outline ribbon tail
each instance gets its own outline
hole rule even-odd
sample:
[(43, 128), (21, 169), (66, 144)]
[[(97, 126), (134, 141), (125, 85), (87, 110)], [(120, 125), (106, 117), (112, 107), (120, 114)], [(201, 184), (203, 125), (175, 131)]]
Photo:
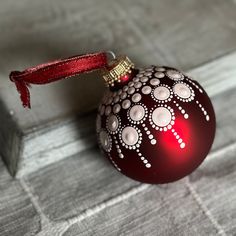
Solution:
[(19, 79), (19, 80), (15, 78), (14, 79), (14, 75), (12, 72), (10, 76), (12, 82), (14, 82), (18, 92), (19, 92), (23, 107), (27, 108), (31, 108), (30, 99), (30, 93), (28, 87), (30, 87), (30, 85), (24, 81)]

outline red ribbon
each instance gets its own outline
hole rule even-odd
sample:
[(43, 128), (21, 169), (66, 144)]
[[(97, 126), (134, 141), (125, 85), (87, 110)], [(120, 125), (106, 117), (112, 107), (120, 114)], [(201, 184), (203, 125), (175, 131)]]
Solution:
[(107, 66), (107, 55), (104, 51), (99, 53), (89, 54), (76, 56), (47, 63), (42, 64), (34, 67), (29, 68), (21, 72), (19, 71), (12, 71), (9, 76), (11, 81), (15, 83), (17, 89), (20, 94), (20, 96), (23, 106), (30, 108), (30, 95), (29, 90), (30, 84), (45, 84), (82, 73), (87, 72)]

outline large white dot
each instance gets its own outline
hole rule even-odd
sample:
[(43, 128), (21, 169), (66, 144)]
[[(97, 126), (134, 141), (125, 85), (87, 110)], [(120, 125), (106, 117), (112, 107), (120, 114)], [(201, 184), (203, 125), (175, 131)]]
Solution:
[(159, 85), (160, 81), (159, 79), (154, 79), (156, 78), (150, 80), (150, 84), (154, 86)]
[(141, 99), (142, 98), (140, 94), (139, 93), (135, 93), (132, 97), (132, 101), (135, 102), (139, 102)]
[(175, 94), (176, 94), (180, 97), (185, 99), (190, 97), (191, 96), (191, 92), (190, 88), (186, 85), (182, 83), (178, 83), (174, 85), (173, 89)]
[(169, 70), (166, 72), (167, 76), (168, 76), (172, 79), (174, 80), (178, 80), (182, 79), (182, 74), (179, 72), (175, 70)]
[(128, 90), (128, 94), (133, 94), (135, 92), (135, 88), (134, 87), (130, 87)]
[(134, 85), (135, 88), (140, 88), (142, 85), (142, 83), (140, 82), (136, 82)]
[(123, 99), (125, 99), (127, 97), (127, 93), (125, 92), (121, 92), (123, 93), (119, 96)]
[(120, 104), (115, 104), (113, 108), (113, 112), (116, 113), (118, 113), (119, 112), (121, 108)]
[(133, 145), (137, 143), (139, 138), (138, 131), (137, 133), (136, 129), (130, 126), (126, 127), (122, 130), (122, 139), (125, 144), (129, 145)]
[(122, 104), (122, 108), (124, 109), (128, 109), (129, 108), (131, 104), (130, 100), (127, 99), (123, 101)]
[(152, 114), (152, 119), (154, 123), (155, 124), (160, 127), (164, 127), (168, 125), (171, 121), (171, 114), (169, 110), (167, 108), (163, 107), (159, 107), (155, 109)]
[(111, 106), (107, 106), (105, 110), (105, 115), (109, 115), (111, 112)]
[(107, 126), (110, 131), (115, 132), (118, 128), (119, 124), (118, 119), (115, 115), (110, 115), (107, 119)]
[(152, 90), (150, 86), (144, 86), (141, 91), (142, 91), (143, 94), (147, 94), (151, 93), (151, 89)]
[(134, 105), (130, 110), (129, 114), (131, 119), (135, 121), (138, 121), (142, 120), (145, 114), (145, 108), (144, 110), (143, 106), (139, 105)]
[(111, 144), (109, 136), (109, 134), (105, 131), (104, 130), (100, 132), (99, 136), (100, 142), (104, 150), (105, 149), (107, 151), (111, 148)]
[(155, 89), (153, 93), (154, 97), (159, 100), (165, 100), (169, 98), (170, 94), (170, 92), (168, 88), (163, 86), (160, 86), (156, 88)]

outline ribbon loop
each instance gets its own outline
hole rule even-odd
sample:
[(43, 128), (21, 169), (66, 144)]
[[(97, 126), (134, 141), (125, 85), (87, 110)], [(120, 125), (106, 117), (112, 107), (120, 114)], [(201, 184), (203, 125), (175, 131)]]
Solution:
[(11, 81), (15, 83), (17, 89), (20, 94), (20, 96), (23, 106), (30, 108), (30, 95), (29, 90), (30, 84), (45, 84), (53, 82), (58, 80), (76, 75), (81, 73), (88, 72), (93, 70), (102, 68), (107, 66), (108, 62), (107, 61), (107, 56), (105, 52), (99, 52), (101, 53), (88, 54), (76, 56), (51, 62), (46, 63), (33, 67), (27, 69), (21, 72), (19, 71), (12, 71), (9, 76)]

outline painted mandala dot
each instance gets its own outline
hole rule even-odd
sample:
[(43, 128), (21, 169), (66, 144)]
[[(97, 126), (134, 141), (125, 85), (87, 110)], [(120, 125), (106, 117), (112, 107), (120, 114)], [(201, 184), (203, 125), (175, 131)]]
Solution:
[(111, 144), (109, 135), (106, 131), (102, 130), (99, 134), (99, 136), (100, 142), (104, 150), (109, 151), (111, 147)]
[(128, 94), (133, 94), (135, 92), (135, 88), (131, 87), (128, 89)]
[(142, 82), (144, 83), (148, 81), (148, 77), (142, 77), (141, 79), (141, 83)]
[(154, 86), (159, 85), (160, 81), (159, 79), (151, 79), (150, 82), (150, 84)]
[(121, 97), (123, 99), (125, 99), (127, 97), (127, 93), (126, 92), (122, 92)]
[(134, 105), (130, 110), (129, 114), (131, 119), (135, 121), (139, 121), (142, 120), (145, 114), (145, 110), (144, 110), (143, 106), (139, 105)]
[(174, 80), (178, 80), (182, 79), (182, 74), (179, 72), (175, 70), (168, 70), (166, 73), (168, 77)]
[(108, 119), (107, 121), (107, 125), (108, 129), (112, 132), (115, 132), (118, 128), (119, 124), (118, 119), (115, 115), (111, 115), (106, 119)]
[(108, 115), (111, 113), (111, 106), (107, 106), (105, 110), (105, 114)]
[(178, 83), (174, 85), (173, 89), (175, 94), (182, 98), (186, 98), (185, 99), (190, 97), (191, 96), (191, 92), (190, 88), (186, 85), (182, 83)]
[(140, 94), (139, 93), (135, 93), (132, 97), (132, 101), (135, 102), (139, 102), (141, 99), (142, 98)]
[(163, 78), (165, 76), (164, 73), (160, 72), (157, 72), (153, 75), (158, 78)]
[(131, 104), (130, 100), (127, 99), (123, 101), (122, 104), (122, 108), (124, 109), (128, 109), (129, 108)]
[(151, 88), (150, 86), (144, 86), (141, 91), (142, 91), (143, 94), (150, 94), (152, 89)]
[(168, 125), (171, 121), (171, 114), (169, 110), (167, 108), (163, 107), (159, 107), (155, 109), (152, 114), (152, 119), (154, 123), (155, 124), (160, 127), (164, 127)]
[(118, 113), (120, 111), (121, 107), (119, 104), (115, 104), (117, 105), (114, 105), (113, 110), (114, 113)]
[(128, 145), (133, 145), (137, 143), (139, 138), (138, 131), (137, 133), (136, 129), (130, 126), (126, 127), (122, 130), (122, 136), (121, 134), (123, 142)]
[(169, 89), (163, 86), (162, 86), (155, 88), (155, 89), (153, 93), (154, 97), (159, 100), (165, 100), (169, 98), (170, 94), (170, 93)]

